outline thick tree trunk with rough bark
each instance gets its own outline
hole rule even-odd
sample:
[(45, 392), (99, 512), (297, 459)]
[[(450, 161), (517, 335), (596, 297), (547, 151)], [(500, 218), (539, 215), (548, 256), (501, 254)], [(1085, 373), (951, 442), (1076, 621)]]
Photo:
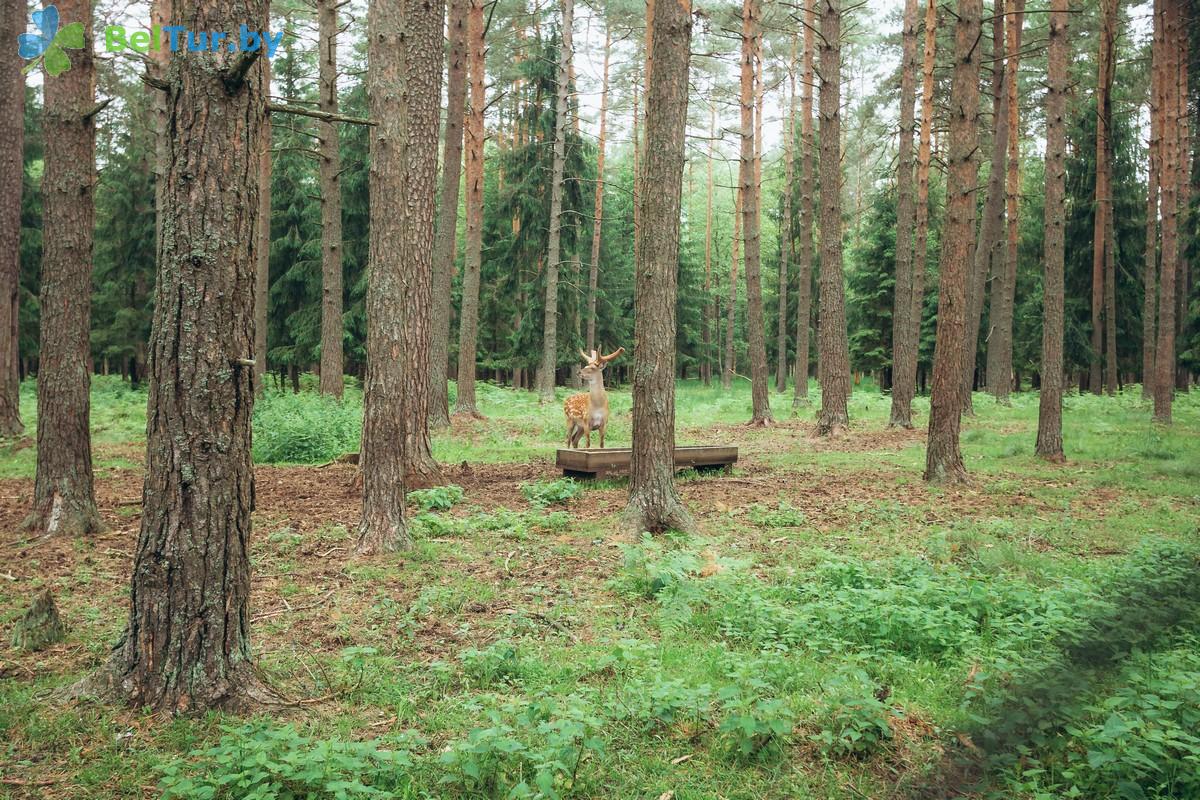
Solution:
[[(245, 74), (246, 61), (235, 54), (175, 53), (166, 74), (170, 138), (162, 198), (163, 236), (159, 245), (155, 309), (150, 351), (146, 465), (142, 520), (134, 559), (128, 627), (108, 666), (92, 681), (122, 695), (132, 706), (166, 712), (200, 712), (215, 708), (242, 710), (270, 697), (260, 684), (250, 660), (250, 553), (252, 492), (251, 423), (254, 400), (254, 296), (262, 126), (265, 118), (263, 62), (253, 63)], [(177, 18), (197, 21), (206, 30), (232, 30), (241, 22), (259, 30), (267, 26), (264, 0), (178, 0), (174, 10)]]
[(848, 424), (848, 398), (850, 390), (850, 371), (841, 238), (841, 123), (840, 114), (841, 92), (841, 0), (821, 0), (820, 86), (819, 109), (820, 116), (821, 222), (821, 259), (818, 334), (819, 359), (818, 364), (822, 403), (818, 419), (818, 432), (822, 435), (833, 435)]
[(641, 267), (637, 270), (635, 294), (635, 349), (633, 371), (633, 447), (629, 501), (624, 522), (633, 531), (689, 530), (694, 524), (674, 487), (674, 414), (677, 281), (681, 197), (687, 111), (691, 16), (690, 0), (660, 4), (652, 19), (653, 68), (647, 89), (646, 148), (642, 202)]
[(765, 425), (772, 421), (769, 400), (761, 276), (761, 240), (759, 204), (758, 156), (756, 150), (755, 103), (755, 58), (758, 42), (761, 10), (759, 0), (743, 0), (743, 18), (740, 97), (741, 113), (741, 140), (739, 181), (742, 198), (742, 229), (744, 242), (745, 274), (747, 297), (747, 341), (751, 372), (752, 394), (752, 425)]
[[(343, 342), (342, 207), (340, 182), (341, 164), (338, 122), (318, 121), (319, 172), (321, 203), (322, 296), (321, 329), (320, 392), (341, 399), (343, 392)], [(317, 11), (319, 35), (319, 89), (318, 110), (332, 115), (338, 114), (337, 73), (338, 0), (318, 0)]]
[[(611, 31), (606, 21), (599, 119), (599, 133), (597, 147), (597, 175), (594, 200), (594, 216), (592, 232), (591, 255), (589, 266), (586, 348), (589, 352), (595, 348), (596, 315), (600, 251), (602, 234), (605, 181), (604, 177), (609, 83), (609, 71), (611, 51)], [(711, 164), (710, 166), (710, 207), (711, 205)], [(704, 333), (707, 337), (708, 330), (706, 325)]]
[(1019, 238), (1019, 162), (1020, 156), (1019, 137), (1018, 72), (1025, 0), (1013, 0), (1013, 9), (1008, 19), (1005, 73), (1008, 130), (1005, 186), (1006, 206), (1006, 237), (1002, 266), (997, 266), (997, 282), (993, 289), (991, 313), (992, 319), (991, 334), (987, 350), (987, 370), (988, 390), (999, 403), (1007, 405), (1013, 377), (1012, 355), (1013, 313), (1015, 298), (1015, 285)]
[[(985, 297), (988, 293), (989, 265), (992, 270), (992, 297), (998, 303), (997, 273), (1002, 267), (1003, 249), (1000, 245), (1004, 224), (1005, 202), (1005, 164), (1008, 148), (1008, 109), (1004, 63), (1005, 0), (997, 0), (993, 17), (993, 59), (992, 70), (993, 126), (992, 148), (986, 197), (977, 241), (975, 245), (968, 295), (967, 341), (964, 367), (963, 412), (973, 416), (973, 393), (980, 328)], [(991, 341), (990, 326), (985, 342)]]
[(433, 486), (445, 481), (432, 454), (428, 423), (430, 392), (429, 364), (432, 329), (433, 240), (436, 210), (437, 174), (442, 68), (444, 60), (443, 36), (445, 0), (405, 0), (403, 43), (407, 50), (401, 79), (407, 96), (406, 113), (409, 118), (406, 133), (404, 182), (397, 190), (405, 204), (403, 257), (399, 262), (400, 284), (406, 307), (403, 332), (402, 408), (405, 417), (403, 449), (405, 487), (409, 489)]
[(102, 527), (95, 503), (90, 438), (90, 306), (93, 251), (95, 167), (95, 74), (90, 3), (70, 0), (57, 4), (64, 25), (82, 20), (86, 36), (83, 48), (67, 50), (72, 68), (56, 77), (45, 76), (44, 93), (45, 169), (42, 183), (44, 236), (40, 297), (40, 338), (38, 376), (37, 460), (33, 507), (24, 527), (47, 534), (81, 535), (95, 532)]
[(485, 54), (483, 0), (471, 0), (467, 26), (470, 98), (470, 112), (466, 127), (466, 231), (457, 378), (457, 394), (454, 412), (480, 417), (476, 402), (475, 386), (477, 337), (482, 246), (484, 160)]
[[(268, 347), (267, 336), (269, 303), (271, 223), (272, 199), (271, 190), (272, 168), (272, 126), (270, 115), (266, 113), (260, 128), (260, 139), (258, 143), (258, 210), (256, 227), (254, 234), (256, 238), (255, 255), (255, 275), (253, 288), (254, 308), (254, 389), (256, 396), (260, 396), (265, 388), (268, 365), (267, 351)], [(263, 101), (268, 102), (270, 91), (270, 62), (264, 59), (260, 67)], [(269, 20), (269, 1), (266, 16)]]
[[(409, 448), (414, 439), (405, 431), (414, 418), (405, 373), (414, 361), (403, 355), (411, 345), (409, 316), (414, 310), (416, 290), (412, 283), (414, 274), (431, 270), (436, 185), (438, 129), (442, 56), (443, 5), (436, 0), (404, 0), (403, 4), (372, 0), (369, 11), (368, 87), (373, 128), (369, 182), (371, 201), (370, 250), (367, 301), (367, 369), (364, 387), (364, 414), (360, 464), (363, 477), (363, 510), (357, 550), (365, 555), (411, 547), (405, 525), (404, 510)], [(421, 425), (427, 420), (421, 403)]]
[(1045, 167), (1043, 329), (1038, 433), (1036, 443), (1036, 453), (1049, 461), (1060, 462), (1064, 459), (1062, 431), (1062, 399), (1064, 388), (1064, 295), (1066, 106), (1068, 85), (1069, 43), (1067, 39), (1069, 0), (1052, 0), (1049, 27), (1047, 90), (1045, 102), (1046, 134), (1046, 160)]
[(1162, 57), (1154, 62), (1161, 65), (1160, 79), (1162, 104), (1161, 115), (1161, 192), (1162, 214), (1161, 262), (1158, 305), (1158, 331), (1155, 360), (1154, 401), (1153, 420), (1168, 425), (1172, 420), (1172, 406), (1175, 381), (1176, 294), (1179, 262), (1178, 237), (1178, 207), (1180, 176), (1179, 110), (1181, 106), (1179, 74), (1182, 52), (1186, 38), (1181, 0), (1160, 0), (1155, 3), (1156, 13), (1162, 12), (1162, 38), (1154, 40)]
[(949, 139), (946, 216), (939, 267), (940, 282), (925, 479), (932, 482), (962, 482), (967, 478), (959, 443), (962, 410), (963, 374), (967, 346), (975, 340), (967, 329), (967, 290), (972, 248), (974, 194), (977, 181), (977, 171), (974, 156), (977, 144), (980, 56), (978, 44), (981, 33), (982, 0), (958, 0), (956, 9), (954, 67), (949, 105)]
[(911, 245), (916, 212), (914, 200), (913, 147), (915, 120), (917, 57), (917, 28), (918, 0), (905, 0), (902, 28), (902, 50), (897, 188), (898, 192), (895, 258), (895, 283), (893, 321), (893, 364), (892, 399), (889, 427), (912, 428), (911, 403), (915, 388), (915, 368), (912, 373), (913, 380), (901, 381), (900, 372), (911, 362), (915, 367), (917, 342), (912, 333), (911, 315), (913, 310), (913, 273), (914, 251)]
[(735, 333), (737, 291), (739, 259), (739, 249), (741, 241), (741, 232), (743, 196), (740, 188), (735, 190), (733, 233), (731, 243), (731, 267), (725, 338), (725, 362), (722, 374), (722, 387), (726, 390), (730, 389), (736, 369), (736, 355), (734, 339)]
[(793, 401), (793, 411), (808, 404), (808, 384), (809, 370), (813, 255), (814, 251), (813, 232), (814, 213), (813, 192), (814, 162), (813, 115), (815, 4), (816, 0), (804, 0), (804, 50), (801, 87), (800, 175), (799, 244), (797, 288), (796, 351), (795, 381)]
[(788, 331), (787, 300), (790, 264), (794, 257), (791, 228), (792, 218), (792, 201), (794, 177), (793, 154), (796, 109), (795, 96), (795, 74), (798, 34), (792, 33), (791, 54), (788, 66), (789, 88), (789, 99), (788, 112), (784, 126), (784, 175), (783, 206), (780, 227), (780, 254), (778, 284), (776, 391), (782, 393), (787, 389), (788, 366), (787, 353)]
[(543, 346), (538, 372), (538, 391), (541, 402), (553, 400), (556, 367), (558, 284), (561, 238), (565, 159), (566, 130), (568, 111), (569, 70), (573, 52), (573, 0), (561, 0), (561, 46), (556, 78), (555, 121), (552, 164), (550, 213), (547, 256), (545, 267), (545, 293), (543, 311)]
[(19, 366), (19, 326), (20, 237), (23, 178), (23, 161), (25, 82), (22, 72), (23, 62), (12, 43), (25, 29), (25, 3), (18, 0), (4, 0), (0, 8), (0, 42), (5, 43), (0, 53), (0, 108), (7, 109), (0, 117), (0, 140), (6, 144), (0, 154), (0, 438), (20, 435), (24, 430), (19, 407), (20, 371)]
[(451, 319), (451, 302), (462, 161), (467, 82), (467, 25), (469, 0), (450, 0), (448, 7), (447, 106), (443, 148), (440, 205), (434, 244), (432, 334), (430, 352), (430, 394), (428, 420), (431, 428), (440, 428), (449, 426), (448, 386), (447, 376)]

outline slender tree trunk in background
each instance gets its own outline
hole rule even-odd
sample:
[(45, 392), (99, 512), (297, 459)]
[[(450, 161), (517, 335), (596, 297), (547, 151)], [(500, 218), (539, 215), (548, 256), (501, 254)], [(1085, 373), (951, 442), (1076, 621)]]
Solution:
[[(906, 362), (904, 380), (912, 385), (911, 396), (916, 394), (916, 377), (924, 304), (929, 212), (929, 179), (932, 156), (934, 74), (936, 57), (937, 9), (936, 0), (928, 0), (926, 9), (921, 114), (921, 130), (917, 160), (917, 189), (913, 275), (912, 306), (909, 319), (910, 327), (908, 334), (914, 343), (911, 362)], [(925, 371), (921, 372), (921, 391), (925, 388)]]
[(1109, 211), (1106, 217), (1105, 247), (1105, 391), (1110, 397), (1115, 395), (1118, 389), (1118, 373), (1116, 353), (1116, 328), (1115, 277), (1116, 271), (1115, 256), (1116, 252), (1115, 227), (1112, 211), (1112, 186), (1110, 180), (1108, 201)]
[(640, 142), (639, 135), (639, 94), (638, 87), (635, 82), (632, 92), (632, 151), (632, 163), (633, 175), (632, 198), (633, 202), (634, 260), (635, 265), (640, 264), (640, 246), (639, 242), (640, 222), (640, 191), (641, 181), (639, 163)]
[(470, 111), (466, 128), (466, 233), (460, 327), (459, 353), (455, 412), (481, 418), (477, 407), (475, 388), (480, 279), (482, 252), (483, 192), (484, 169), (485, 53), (483, 6), (482, 0), (470, 0), (467, 28), (467, 38), (469, 57)]
[[(271, 192), (272, 170), (272, 126), (270, 115), (266, 114), (260, 129), (260, 139), (258, 143), (258, 202), (257, 225), (254, 234), (257, 240), (255, 250), (255, 275), (253, 288), (254, 308), (254, 393), (259, 397), (265, 388), (268, 365), (268, 344), (271, 224), (272, 196)], [(264, 59), (260, 70), (264, 103), (269, 100), (271, 76), (269, 61)], [(269, 20), (269, 1), (265, 17)]]
[(20, 239), (23, 180), (23, 162), (25, 83), (22, 71), (23, 61), (11, 44), (26, 27), (26, 4), (17, 0), (4, 0), (0, 10), (0, 42), (5, 43), (0, 52), (0, 108), (7, 109), (0, 117), (0, 140), (6, 144), (0, 152), (0, 277), (0, 438), (18, 436), (24, 431), (19, 405), (20, 380), (19, 349)]
[[(1191, 294), (1191, 277), (1187, 250), (1195, 238), (1190, 205), (1192, 177), (1189, 156), (1191, 148), (1188, 78), (1190, 65), (1189, 51), (1191, 32), (1197, 24), (1188, 3), (1180, 0), (1180, 23), (1179, 52), (1176, 58), (1178, 83), (1177, 90), (1178, 107), (1177, 112), (1178, 140), (1176, 154), (1176, 167), (1178, 180), (1177, 211), (1179, 218), (1177, 225), (1178, 234), (1177, 277), (1175, 291), (1178, 303), (1176, 312), (1177, 336), (1186, 340)], [(1176, 371), (1176, 390), (1188, 392), (1191, 376), (1189, 366), (1178, 363)]]
[[(342, 209), (340, 180), (341, 166), (338, 123), (319, 121), (317, 125), (320, 154), (320, 182), (322, 229), (322, 287), (320, 392), (341, 399), (343, 392), (343, 340)], [(319, 34), (319, 110), (334, 115), (338, 114), (337, 69), (338, 0), (318, 0), (317, 10)]]
[(1064, 298), (1066, 102), (1070, 48), (1067, 36), (1069, 0), (1052, 0), (1049, 21), (1047, 92), (1045, 102), (1046, 142), (1044, 226), (1044, 270), (1043, 333), (1040, 385), (1039, 418), (1036, 451), (1038, 455), (1055, 463), (1064, 460), (1062, 429), (1062, 398), (1064, 390)]
[[(606, 21), (599, 119), (599, 134), (597, 148), (597, 176), (594, 203), (594, 214), (589, 272), (586, 348), (589, 352), (595, 348), (597, 299), (600, 252), (603, 221), (603, 209), (605, 186), (604, 174), (607, 125), (607, 111), (609, 84), (609, 72), (611, 49), (611, 31)], [(711, 202), (711, 164), (710, 166), (710, 204)]]
[(434, 242), (432, 336), (430, 352), (430, 377), (429, 426), (435, 429), (449, 426), (448, 385), (447, 375), (451, 318), (451, 297), (460, 190), (467, 83), (467, 19), (470, 0), (450, 0), (448, 7), (447, 106), (443, 149), (440, 205)]
[(1161, 130), (1161, 48), (1157, 43), (1163, 34), (1161, 13), (1153, 12), (1153, 39), (1148, 97), (1150, 132), (1148, 147), (1148, 185), (1143, 276), (1144, 285), (1142, 326), (1143, 336), (1142, 363), (1142, 397), (1147, 400), (1153, 398), (1153, 383), (1155, 375), (1156, 319), (1156, 301), (1158, 278), (1158, 224), (1162, 137)]
[(840, 118), (841, 88), (841, 0), (821, 0), (820, 91), (821, 247), (820, 295), (818, 327), (818, 369), (823, 402), (818, 418), (818, 434), (832, 435), (848, 424), (848, 398), (850, 390), (850, 371), (841, 238), (841, 122)]
[(81, 535), (99, 531), (102, 525), (95, 505), (89, 424), (90, 414), (90, 305), (93, 252), (95, 165), (95, 75), (90, 4), (81, 0), (58, 3), (63, 25), (82, 20), (85, 32), (84, 48), (67, 50), (72, 68), (57, 77), (45, 76), (44, 93), (45, 169), (42, 182), (44, 238), (39, 305), (41, 314), (38, 379), (37, 459), (33, 509), (25, 521), (25, 528), (47, 534)]
[[(241, 711), (270, 698), (252, 667), (249, 637), (250, 552), (252, 491), (251, 424), (254, 401), (254, 298), (261, 147), (266, 98), (262, 58), (241, 81), (236, 78), (238, 55), (175, 53), (167, 76), (170, 137), (162, 197), (163, 229), (170, 232), (159, 242), (155, 308), (150, 350), (146, 469), (141, 523), (133, 566), (128, 626), (108, 665), (91, 681), (121, 695), (133, 706), (163, 712), (200, 712), (216, 708)], [(203, 19), (216, 30), (233, 30), (240, 22), (260, 31), (268, 24), (264, 0), (178, 0), (174, 10), (178, 19)]]
[(1006, 206), (1006, 243), (1001, 267), (997, 268), (998, 283), (993, 294), (991, 337), (987, 351), (987, 369), (988, 389), (999, 403), (1008, 405), (1013, 373), (1012, 356), (1014, 303), (1019, 237), (1019, 171), (1020, 149), (1019, 133), (1018, 72), (1025, 1), (1013, 0), (1013, 9), (1008, 19), (1007, 32), (1006, 84), (1007, 100), (1008, 146), (1005, 184)]
[(795, 72), (797, 56), (798, 33), (793, 33), (791, 45), (791, 55), (788, 66), (789, 88), (789, 105), (783, 133), (784, 141), (784, 174), (783, 207), (780, 226), (780, 250), (778, 296), (776, 391), (782, 393), (786, 391), (788, 374), (787, 347), (788, 338), (787, 293), (789, 278), (789, 263), (794, 257), (791, 227), (792, 217), (792, 197), (794, 189), (793, 147), (795, 136), (796, 99), (795, 94)]
[(1096, 116), (1094, 210), (1091, 306), (1091, 351), (1089, 371), (1089, 390), (1096, 395), (1102, 393), (1104, 274), (1107, 217), (1111, 212), (1111, 203), (1108, 185), (1111, 164), (1108, 143), (1110, 116), (1109, 95), (1111, 91), (1114, 37), (1113, 22), (1116, 9), (1116, 0), (1100, 0), (1100, 12), (1102, 28), (1098, 47), (1098, 78), (1095, 112)]
[(556, 80), (555, 120), (551, 184), (550, 214), (547, 257), (545, 268), (545, 291), (543, 325), (543, 345), (538, 374), (538, 391), (541, 402), (553, 401), (554, 393), (556, 364), (558, 279), (560, 254), (564, 181), (566, 128), (568, 113), (568, 76), (572, 53), (573, 0), (561, 0), (561, 29), (562, 41)]
[(695, 525), (674, 487), (674, 413), (677, 279), (682, 181), (685, 151), (691, 21), (690, 0), (675, 3), (663, 3), (651, 20), (654, 63), (647, 89), (645, 182), (641, 199), (644, 206), (641, 253), (644, 261), (636, 274), (635, 315), (635, 347), (633, 371), (633, 446), (629, 501), (624, 522), (633, 531), (689, 530)]
[(982, 0), (958, 0), (955, 15), (955, 56), (949, 108), (950, 121), (947, 188), (947, 204), (939, 266), (940, 280), (925, 480), (933, 482), (963, 482), (967, 477), (959, 442), (962, 409), (963, 373), (967, 346), (975, 339), (967, 329), (967, 288), (972, 246), (974, 193), (977, 181), (977, 168), (973, 157), (977, 146), (980, 57), (978, 44), (981, 33)]
[(705, 276), (704, 289), (705, 301), (702, 324), (703, 358), (701, 374), (705, 387), (711, 385), (713, 360), (712, 329), (716, 321), (716, 301), (712, 281), (713, 190), (714, 186), (713, 167), (715, 156), (716, 124), (716, 105), (710, 102), (710, 127), (709, 148), (707, 164), (706, 216), (705, 231)]
[(761, 243), (755, 117), (755, 55), (758, 44), (758, 31), (760, 12), (759, 0), (743, 0), (743, 17), (740, 96), (741, 118), (741, 138), (739, 181), (742, 198), (742, 227), (744, 243), (747, 302), (747, 338), (752, 387), (752, 425), (765, 425), (772, 421), (769, 403), (761, 279)]
[(810, 348), (810, 327), (814, 244), (813, 239), (813, 181), (815, 148), (813, 138), (814, 36), (815, 26), (815, 0), (804, 0), (804, 50), (801, 85), (800, 178), (799, 242), (796, 335), (796, 359), (793, 410), (808, 405), (808, 384)]
[[(994, 269), (991, 282), (992, 310), (999, 304), (999, 280), (996, 276), (1003, 268), (1002, 262), (1003, 250), (1000, 246), (1004, 222), (1005, 162), (1008, 149), (1008, 108), (1003, 53), (1004, 55), (1005, 0), (996, 0), (993, 16), (993, 63), (992, 67), (993, 127), (992, 149), (985, 204), (973, 256), (974, 261), (968, 298), (967, 336), (964, 369), (963, 412), (969, 416), (973, 415), (973, 393), (978, 347), (979, 331), (985, 297), (988, 293), (989, 264)], [(993, 319), (989, 319), (989, 333), (985, 340), (990, 343)]]
[(735, 189), (733, 233), (731, 243), (731, 267), (729, 293), (726, 312), (727, 312), (725, 346), (725, 362), (722, 374), (722, 388), (726, 390), (730, 389), (736, 368), (736, 356), (734, 338), (735, 333), (737, 286), (741, 232), (743, 197), (741, 189)]
[(1178, 213), (1179, 161), (1178, 110), (1180, 106), (1178, 74), (1184, 35), (1181, 31), (1181, 0), (1159, 0), (1155, 4), (1156, 13), (1162, 13), (1162, 38), (1155, 41), (1160, 50), (1153, 62), (1161, 65), (1162, 109), (1161, 183), (1162, 225), (1158, 334), (1155, 359), (1154, 401), (1153, 420), (1168, 425), (1172, 420), (1172, 405), (1175, 382), (1176, 289), (1178, 270)]
[[(406, 389), (414, 359), (401, 357), (406, 349), (418, 345), (409, 338), (413, 327), (408, 318), (420, 301), (413, 274), (431, 270), (436, 187), (438, 128), (442, 66), (443, 3), (407, 0), (402, 5), (372, 0), (369, 10), (368, 92), (371, 118), (379, 123), (372, 129), (370, 173), (371, 218), (367, 310), (367, 372), (364, 387), (364, 415), (360, 464), (363, 480), (363, 509), (357, 552), (370, 554), (412, 547), (404, 519), (405, 488), (413, 438), (406, 429), (418, 418), (423, 429), (426, 419), (424, 404), (405, 407), (415, 399)], [(428, 386), (423, 386), (422, 401), (428, 398)]]
[[(916, 211), (913, 195), (913, 141), (914, 137), (917, 58), (917, 28), (918, 0), (905, 0), (902, 28), (902, 51), (897, 182), (898, 195), (897, 208), (895, 282), (893, 321), (893, 354), (892, 397), (889, 427), (912, 428), (911, 403), (915, 387), (916, 339), (910, 335), (912, 329), (911, 316), (913, 309), (913, 273), (914, 251), (911, 246)], [(903, 380), (900, 373), (912, 363), (912, 380)]]

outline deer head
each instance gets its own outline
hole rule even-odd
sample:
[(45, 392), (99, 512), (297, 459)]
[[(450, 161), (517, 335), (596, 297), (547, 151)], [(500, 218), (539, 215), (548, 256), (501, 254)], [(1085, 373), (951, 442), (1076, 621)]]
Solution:
[(586, 364), (581, 370), (580, 374), (582, 379), (590, 385), (594, 383), (595, 379), (600, 378), (602, 387), (602, 372), (607, 363), (619, 357), (624, 351), (624, 347), (620, 347), (609, 355), (599, 355), (598, 351), (593, 349), (590, 355), (581, 349), (580, 352)]

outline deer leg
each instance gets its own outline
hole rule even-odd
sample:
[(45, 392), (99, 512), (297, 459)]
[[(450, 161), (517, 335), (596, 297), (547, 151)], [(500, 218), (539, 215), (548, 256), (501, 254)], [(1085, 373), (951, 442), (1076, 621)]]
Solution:
[(585, 431), (586, 435), (587, 448), (590, 449), (591, 447), (591, 433), (592, 429), (590, 424), (585, 423), (583, 430)]
[(599, 428), (599, 445), (602, 450), (604, 447), (604, 442), (607, 422), (606, 420), (602, 422)]

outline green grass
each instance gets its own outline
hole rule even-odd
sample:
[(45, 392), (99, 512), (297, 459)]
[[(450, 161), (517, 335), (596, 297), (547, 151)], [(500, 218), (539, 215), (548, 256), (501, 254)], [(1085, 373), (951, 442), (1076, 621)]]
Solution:
[[(135, 523), (93, 541), (39, 543), (2, 531), (16, 580), (0, 580), (0, 627), (7, 628), (36, 586), (51, 585), (68, 621), (68, 640), (45, 654), (0, 653), (0, 797), (133, 798), (165, 788), (178, 797), (243, 797), (254, 787), (290, 787), (291, 796), (397, 797), (732, 798), (929, 797), (976, 790), (981, 797), (1195, 798), (1200, 726), (1197, 555), (1200, 544), (1200, 398), (1180, 396), (1172, 428), (1154, 426), (1136, 388), (1115, 398), (1068, 396), (1065, 415), (1066, 466), (1047, 465), (1032, 455), (1038, 398), (1020, 393), (1007, 408), (980, 394), (962, 435), (971, 486), (930, 488), (919, 479), (925, 455), (921, 435), (885, 431), (889, 400), (869, 386), (854, 392), (851, 431), (833, 446), (812, 437), (813, 407), (792, 418), (790, 395), (772, 397), (779, 425), (749, 430), (749, 387), (740, 380), (731, 392), (680, 382), (677, 407), (680, 442), (734, 442), (744, 455), (732, 478), (689, 474), (680, 483), (700, 530), (631, 543), (615, 536), (625, 481), (585, 484), (521, 477), (502, 501), (467, 488), (428, 491), (412, 498), (414, 551), (393, 557), (351, 561), (351, 519), (258, 514), (253, 547), (255, 652), (264, 675), (289, 696), (321, 701), (250, 722), (218, 714), (164, 721), (105, 705), (57, 702), (53, 693), (102, 663), (123, 622)], [(545, 463), (562, 438), (561, 403), (540, 405), (532, 394), (483, 384), (478, 394), (485, 421), (462, 421), (434, 437), (435, 456), (447, 463)], [(255, 414), (256, 457), (321, 463), (357, 446), (362, 394), (351, 386), (343, 404), (272, 389)], [(101, 479), (139, 468), (145, 394), (99, 378), (93, 390), (93, 431)], [(608, 445), (629, 443), (629, 391), (615, 389)], [(0, 477), (31, 479), (34, 448), (0, 451)], [(25, 386), (22, 411), (34, 437), (33, 388)], [(225, 779), (243, 788), (208, 794)]]

